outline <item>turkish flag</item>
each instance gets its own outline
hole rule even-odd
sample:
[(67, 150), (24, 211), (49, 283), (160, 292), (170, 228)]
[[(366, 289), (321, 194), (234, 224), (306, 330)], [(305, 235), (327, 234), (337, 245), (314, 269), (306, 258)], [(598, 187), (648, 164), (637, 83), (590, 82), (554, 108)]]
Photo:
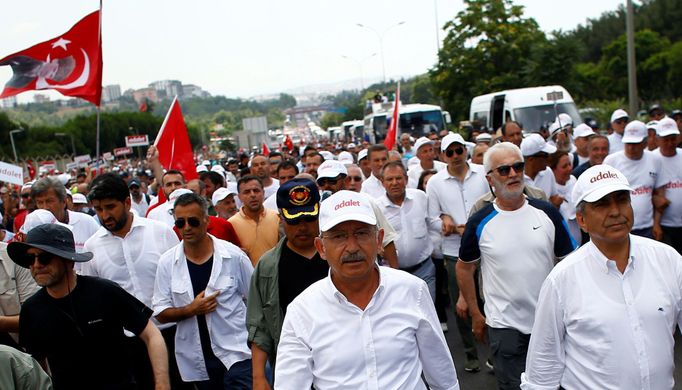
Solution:
[(289, 135), (286, 135), (284, 142), (284, 144), (288, 150), (289, 152), (293, 151), (294, 147), (293, 141)]
[(197, 172), (194, 162), (194, 155), (180, 106), (176, 96), (172, 103), (156, 138), (154, 144), (157, 148), (159, 155), (159, 161), (166, 170), (175, 169), (182, 172), (186, 181), (192, 180), (198, 178)]
[(390, 125), (385, 139), (384, 140), (384, 145), (389, 151), (392, 150), (396, 143), (399, 115), (400, 89), (400, 81), (398, 81), (397, 87), (395, 95), (395, 101), (394, 108)]
[(270, 153), (270, 151), (266, 143), (263, 143), (262, 146), (262, 154), (267, 157)]
[(0, 60), (0, 66), (5, 65), (12, 66), (13, 76), (6, 84), (0, 98), (10, 97), (25, 91), (53, 89), (66, 96), (78, 97), (100, 106), (102, 71), (102, 61), (100, 23), (100, 11), (95, 11), (82, 19), (67, 32), (59, 37), (37, 44), (27, 49), (10, 55)]

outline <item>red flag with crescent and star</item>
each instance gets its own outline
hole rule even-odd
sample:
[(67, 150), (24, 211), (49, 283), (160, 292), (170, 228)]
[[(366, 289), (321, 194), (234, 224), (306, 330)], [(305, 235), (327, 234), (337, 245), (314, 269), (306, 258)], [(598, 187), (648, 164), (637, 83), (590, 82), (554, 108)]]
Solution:
[(159, 157), (159, 161), (165, 169), (175, 169), (182, 172), (186, 182), (198, 178), (196, 167), (194, 161), (194, 155), (186, 126), (179, 103), (176, 96), (172, 103), (156, 138), (154, 144), (158, 151)]
[(397, 87), (395, 95), (395, 102), (392, 117), (388, 131), (384, 140), (384, 144), (386, 148), (390, 151), (395, 146), (398, 134), (397, 135), (399, 116), (400, 92), (400, 81), (398, 81)]
[(102, 71), (102, 61), (100, 23), (100, 10), (88, 15), (75, 24), (71, 29), (62, 35), (0, 59), (0, 66), (7, 65), (11, 66), (14, 75), (6, 84), (0, 98), (10, 97), (26, 91), (53, 89), (66, 96), (78, 97), (100, 106)]

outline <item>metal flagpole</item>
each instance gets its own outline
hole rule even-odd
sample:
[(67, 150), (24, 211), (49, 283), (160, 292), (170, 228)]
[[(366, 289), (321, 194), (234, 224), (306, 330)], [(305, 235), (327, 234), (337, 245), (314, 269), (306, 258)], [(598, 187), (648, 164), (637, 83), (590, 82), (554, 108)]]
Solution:
[[(100, 162), (100, 107), (99, 103), (96, 107), (96, 169), (99, 170)], [(103, 0), (100, 0), (99, 3), (100, 3), (99, 22), (98, 42), (100, 46), (100, 56), (101, 54), (101, 37), (102, 15), (102, 4)], [(101, 84), (99, 87), (101, 91)], [(100, 99), (100, 105), (101, 103), (101, 97)]]
[(99, 169), (100, 159), (100, 107), (96, 105), (96, 122), (97, 120), (96, 129), (96, 168)]

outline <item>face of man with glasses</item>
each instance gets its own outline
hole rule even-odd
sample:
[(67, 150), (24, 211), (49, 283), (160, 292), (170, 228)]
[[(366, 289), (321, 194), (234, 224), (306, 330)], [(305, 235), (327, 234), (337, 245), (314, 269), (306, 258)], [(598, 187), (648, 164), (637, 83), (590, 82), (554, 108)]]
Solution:
[(468, 156), (467, 150), (465, 146), (460, 144), (456, 142), (452, 142), (446, 149), (444, 153), (446, 161), (451, 168), (455, 168), (466, 164)]
[(209, 219), (207, 215), (200, 205), (196, 203), (191, 203), (186, 205), (176, 205), (173, 211), (175, 222), (174, 221), (175, 227), (179, 230), (184, 242), (188, 244), (193, 244), (200, 243), (207, 234), (207, 228)]
[(372, 272), (383, 237), (383, 230), (377, 230), (376, 225), (370, 225), (357, 221), (345, 221), (322, 233), (315, 241), (315, 245), (321, 257), (328, 262), (332, 273), (332, 277), (347, 282), (367, 278)]
[(518, 154), (510, 150), (496, 150), (494, 155), (490, 156), (491, 160), (491, 169), (487, 173), (487, 179), (489, 183), (494, 189), (496, 197), (507, 199), (523, 196), (524, 184), (524, 161)]

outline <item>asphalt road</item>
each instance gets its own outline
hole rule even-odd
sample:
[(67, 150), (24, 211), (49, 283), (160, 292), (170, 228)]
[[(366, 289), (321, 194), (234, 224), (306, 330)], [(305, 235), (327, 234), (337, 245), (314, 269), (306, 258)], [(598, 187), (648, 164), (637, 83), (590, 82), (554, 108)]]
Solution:
[[(481, 370), (475, 373), (471, 373), (464, 371), (464, 355), (462, 342), (457, 330), (454, 317), (454, 313), (450, 313), (450, 309), (448, 309), (448, 325), (449, 331), (445, 333), (448, 344), (455, 363), (461, 390), (478, 390), (497, 389), (495, 377), (485, 366), (484, 361), (488, 353), (486, 349), (479, 345), (479, 358), (481, 361)], [(682, 388), (682, 338), (678, 329), (675, 334), (675, 340), (676, 346), (674, 354), (675, 366), (676, 368), (674, 373), (676, 386), (674, 388)]]

